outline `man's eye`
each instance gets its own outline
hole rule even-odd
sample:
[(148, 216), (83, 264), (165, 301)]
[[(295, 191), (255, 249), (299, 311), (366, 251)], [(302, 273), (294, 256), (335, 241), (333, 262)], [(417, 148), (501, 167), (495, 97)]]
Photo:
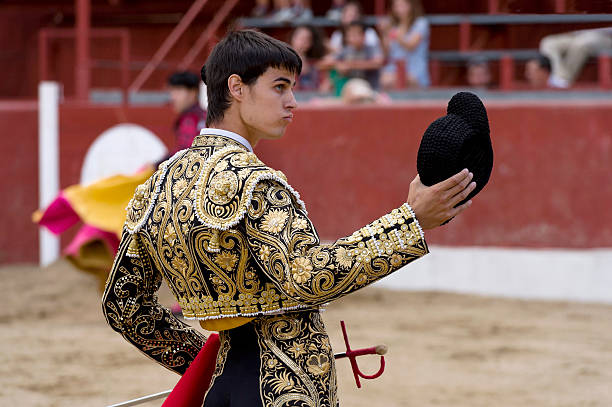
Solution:
[(284, 85), (280, 84), (278, 85), (277, 86), (276, 84), (275, 89), (282, 92), (284, 89)]

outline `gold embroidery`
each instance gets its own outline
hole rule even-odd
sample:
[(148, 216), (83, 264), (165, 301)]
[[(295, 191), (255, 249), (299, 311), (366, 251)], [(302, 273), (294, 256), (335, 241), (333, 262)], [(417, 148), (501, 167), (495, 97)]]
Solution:
[[(427, 253), (427, 247), (408, 210), (400, 208), (332, 245), (322, 245), (298, 195), (286, 182), (283, 174), (267, 167), (241, 146), (223, 137), (198, 137), (191, 148), (166, 161), (154, 175), (138, 188), (129, 206), (125, 233), (107, 285), (104, 302), (105, 313), (112, 326), (143, 351), (169, 368), (179, 371), (189, 364), (202, 342), (202, 337), (183, 325), (157, 302), (155, 293), (163, 275), (183, 310), (184, 317), (206, 320), (238, 316), (249, 317), (317, 306), (338, 298), (375, 281)], [(315, 352), (308, 341), (288, 343), (282, 352), (300, 360), (300, 369), (306, 377), (316, 371), (327, 378), (324, 339), (314, 344), (320, 348)], [(299, 400), (312, 397), (304, 379), (292, 375)], [(188, 343), (188, 350), (179, 348)]]
[(258, 337), (261, 359), (260, 386), (263, 407), (307, 406), (312, 407), (337, 407), (335, 368), (333, 357), (326, 332), (318, 311), (305, 311), (276, 316), (259, 318), (253, 321)]
[(288, 215), (285, 211), (279, 210), (272, 210), (264, 216), (264, 219), (261, 224), (261, 229), (269, 233), (279, 233), (283, 228), (287, 219)]

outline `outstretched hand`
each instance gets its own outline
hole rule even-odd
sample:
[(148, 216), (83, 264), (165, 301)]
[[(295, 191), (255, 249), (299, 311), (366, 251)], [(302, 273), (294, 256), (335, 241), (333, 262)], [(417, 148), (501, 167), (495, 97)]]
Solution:
[(471, 200), (459, 206), (455, 207), (459, 202), (464, 200), (473, 191), (476, 186), (476, 182), (471, 182), (473, 174), (466, 169), (445, 180), (429, 187), (425, 186), (420, 180), (419, 175), (411, 182), (407, 202), (412, 208), (420, 224), (423, 229), (431, 229), (439, 226), (448, 220), (456, 216), (471, 206)]

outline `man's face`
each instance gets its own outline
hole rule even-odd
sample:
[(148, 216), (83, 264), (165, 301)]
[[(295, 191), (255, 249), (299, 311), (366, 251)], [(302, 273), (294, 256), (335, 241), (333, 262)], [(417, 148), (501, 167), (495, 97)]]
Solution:
[(536, 88), (545, 87), (547, 84), (549, 74), (548, 71), (540, 67), (539, 63), (535, 60), (531, 60), (526, 63), (525, 69), (525, 76), (527, 80), (531, 86)]
[(191, 89), (181, 86), (170, 86), (168, 87), (171, 102), (173, 109), (176, 113), (181, 113), (189, 108), (197, 102), (197, 93), (195, 90)]
[(346, 43), (354, 48), (359, 49), (363, 47), (365, 42), (365, 36), (362, 28), (358, 26), (350, 26), (346, 32)]
[(293, 110), (298, 106), (292, 91), (296, 81), (296, 75), (284, 69), (269, 67), (252, 85), (244, 87), (244, 97), (240, 106), (240, 112), (241, 118), (248, 131), (259, 139), (277, 139), (283, 135), (287, 126), (293, 120)]

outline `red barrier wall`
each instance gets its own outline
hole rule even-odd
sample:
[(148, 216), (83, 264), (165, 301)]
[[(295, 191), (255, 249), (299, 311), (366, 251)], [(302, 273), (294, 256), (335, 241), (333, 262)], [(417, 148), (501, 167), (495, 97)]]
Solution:
[[(548, 103), (516, 104), (487, 102), (496, 161), (490, 183), (474, 200), (474, 204), (469, 211), (438, 230), (426, 232), (428, 242), (436, 244), (535, 247), (612, 247), (612, 185), (609, 178), (612, 173), (612, 103)], [(407, 195), (409, 183), (416, 173), (415, 162), (420, 136), (431, 121), (444, 114), (444, 104), (435, 102), (381, 107), (350, 107), (300, 108), (293, 123), (282, 140), (261, 142), (255, 150), (266, 163), (285, 172), (290, 182), (302, 195), (323, 240), (332, 240), (348, 234), (403, 202)], [(30, 222), (31, 213), (37, 208), (37, 113), (35, 103), (11, 107), (0, 104), (0, 126), (5, 132), (0, 141), (3, 156), (0, 202), (0, 221), (4, 231), (0, 236), (0, 263), (38, 260), (37, 228)], [(168, 107), (111, 107), (64, 105), (60, 107), (61, 188), (77, 182), (85, 153), (93, 140), (107, 128), (122, 122), (136, 123), (148, 128), (168, 144), (172, 143), (171, 125), (174, 116)]]
[[(495, 158), (493, 174), (488, 185), (475, 199), (471, 209), (442, 228), (427, 233), (427, 242), (448, 245), (521, 246), (534, 247), (587, 247), (612, 246), (612, 123), (611, 104), (488, 104)], [(316, 226), (324, 239), (334, 239), (348, 234), (403, 202), (407, 195), (409, 184), (416, 174), (416, 154), (421, 135), (431, 121), (445, 113), (443, 103), (418, 106), (301, 109), (283, 139), (277, 142), (262, 142), (258, 150), (267, 163), (284, 171), (294, 187), (301, 192)]]

